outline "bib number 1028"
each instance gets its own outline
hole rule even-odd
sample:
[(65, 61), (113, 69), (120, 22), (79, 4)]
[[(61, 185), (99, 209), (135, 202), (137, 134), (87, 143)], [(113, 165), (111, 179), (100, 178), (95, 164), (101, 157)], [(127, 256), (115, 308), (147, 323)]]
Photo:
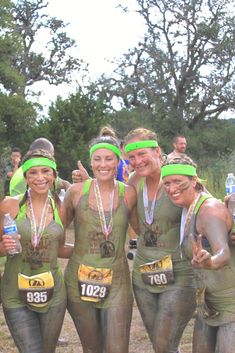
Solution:
[(104, 286), (96, 285), (85, 283), (80, 283), (80, 292), (81, 296), (84, 296), (93, 298), (97, 298), (104, 299), (107, 293), (107, 288)]

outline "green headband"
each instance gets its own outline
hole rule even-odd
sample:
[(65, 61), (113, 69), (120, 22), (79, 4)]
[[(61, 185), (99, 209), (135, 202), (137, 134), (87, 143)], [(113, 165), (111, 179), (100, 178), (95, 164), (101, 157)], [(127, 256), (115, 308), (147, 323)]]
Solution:
[(134, 150), (144, 148), (151, 148), (158, 147), (158, 144), (156, 140), (140, 140), (142, 141), (138, 141), (131, 143), (127, 144), (125, 147), (125, 152), (127, 153)]
[(170, 165), (166, 165), (161, 168), (162, 177), (164, 177), (172, 175), (180, 175), (193, 176), (197, 176), (196, 169), (194, 166), (185, 164), (168, 164)]
[(119, 148), (112, 144), (108, 143), (98, 143), (94, 145), (90, 148), (90, 157), (92, 157), (93, 153), (97, 150), (103, 148), (108, 149), (110, 150), (118, 156), (119, 159), (121, 156), (121, 152)]
[(24, 173), (30, 169), (30, 168), (40, 166), (46, 166), (51, 168), (56, 171), (56, 163), (53, 161), (47, 158), (41, 157), (37, 158), (32, 158), (24, 162), (24, 164), (22, 166), (23, 173)]

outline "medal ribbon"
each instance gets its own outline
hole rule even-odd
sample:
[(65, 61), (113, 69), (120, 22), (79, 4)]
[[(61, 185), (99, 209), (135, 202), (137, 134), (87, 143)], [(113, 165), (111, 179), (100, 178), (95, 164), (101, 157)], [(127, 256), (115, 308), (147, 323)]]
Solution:
[(184, 235), (189, 225), (190, 221), (192, 217), (192, 215), (199, 200), (201, 196), (200, 192), (191, 204), (188, 210), (188, 212), (186, 208), (183, 209), (181, 219), (180, 236), (180, 246), (181, 246), (183, 241)]
[(110, 220), (108, 226), (107, 225), (105, 216), (104, 211), (102, 200), (99, 187), (97, 180), (96, 178), (94, 181), (95, 198), (96, 197), (97, 206), (99, 214), (100, 222), (103, 234), (104, 234), (107, 241), (110, 233), (111, 233), (113, 225), (113, 220), (112, 216), (114, 199), (114, 194), (115, 184), (110, 196)]
[(149, 207), (148, 192), (146, 183), (146, 179), (144, 182), (143, 191), (143, 200), (145, 216), (146, 223), (150, 225), (153, 223), (153, 219), (154, 211), (156, 201), (157, 189), (154, 195), (154, 197), (152, 201), (151, 200), (151, 205), (149, 209)]
[(34, 212), (31, 195), (30, 192), (30, 188), (28, 191), (29, 206), (30, 214), (30, 219), (32, 234), (31, 242), (34, 248), (36, 248), (38, 245), (41, 239), (43, 231), (44, 230), (48, 212), (49, 206), (49, 200), (48, 196), (44, 204), (42, 212), (38, 229), (37, 230), (37, 226)]

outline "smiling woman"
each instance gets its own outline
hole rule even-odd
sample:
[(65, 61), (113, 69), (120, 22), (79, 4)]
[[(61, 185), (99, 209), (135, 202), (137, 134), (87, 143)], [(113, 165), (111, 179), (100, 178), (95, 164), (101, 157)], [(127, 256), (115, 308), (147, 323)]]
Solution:
[(54, 353), (66, 310), (66, 295), (63, 277), (57, 262), (58, 254), (65, 257), (70, 255), (68, 247), (64, 248), (64, 230), (61, 220), (59, 198), (54, 199), (50, 192), (56, 177), (56, 164), (53, 158), (49, 153), (39, 150), (29, 152), (23, 160), (22, 168), (27, 185), (26, 193), (13, 198), (9, 197), (0, 203), (0, 211), (1, 221), (5, 213), (9, 213), (16, 221), (22, 247), (22, 253), (10, 257), (6, 254), (15, 247), (15, 240), (6, 234), (1, 234), (0, 249), (1, 255), (7, 255), (7, 259), (1, 286), (2, 303), (6, 321), (19, 352), (30, 353)]
[(133, 299), (131, 289), (129, 269), (125, 252), (125, 244), (128, 222), (136, 229), (136, 220), (135, 216), (136, 196), (134, 188), (116, 180), (116, 172), (121, 154), (118, 141), (113, 136), (99, 136), (90, 143), (90, 156), (94, 179), (89, 179), (84, 182), (73, 184), (66, 193), (64, 202), (65, 222), (68, 226), (74, 219), (75, 235), (75, 243), (74, 250), (65, 272), (65, 278), (68, 294), (68, 309), (81, 340), (83, 352), (97, 353), (102, 351), (112, 353), (127, 353), (128, 349)]
[(190, 260), (192, 265), (195, 270), (195, 280), (197, 287), (197, 299), (198, 305), (193, 338), (193, 353), (210, 353), (217, 352), (230, 353), (234, 350), (235, 340), (235, 246), (229, 247), (229, 233), (232, 227), (232, 218), (227, 208), (221, 201), (214, 198), (205, 191), (197, 175), (196, 166), (190, 158), (182, 154), (179, 157), (166, 160), (162, 168), (163, 185), (169, 197), (175, 205), (180, 205), (183, 209), (181, 220), (181, 227), (180, 246), (183, 257)]

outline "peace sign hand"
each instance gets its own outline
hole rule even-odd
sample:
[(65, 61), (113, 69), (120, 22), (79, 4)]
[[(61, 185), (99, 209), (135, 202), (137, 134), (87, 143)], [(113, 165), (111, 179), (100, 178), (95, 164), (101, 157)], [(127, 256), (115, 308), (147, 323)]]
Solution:
[(192, 265), (194, 268), (203, 269), (207, 269), (212, 267), (212, 264), (211, 255), (207, 250), (203, 249), (202, 244), (202, 236), (203, 235), (199, 234), (196, 241), (194, 237), (191, 233), (190, 235), (190, 241), (191, 241), (193, 257), (191, 261)]

